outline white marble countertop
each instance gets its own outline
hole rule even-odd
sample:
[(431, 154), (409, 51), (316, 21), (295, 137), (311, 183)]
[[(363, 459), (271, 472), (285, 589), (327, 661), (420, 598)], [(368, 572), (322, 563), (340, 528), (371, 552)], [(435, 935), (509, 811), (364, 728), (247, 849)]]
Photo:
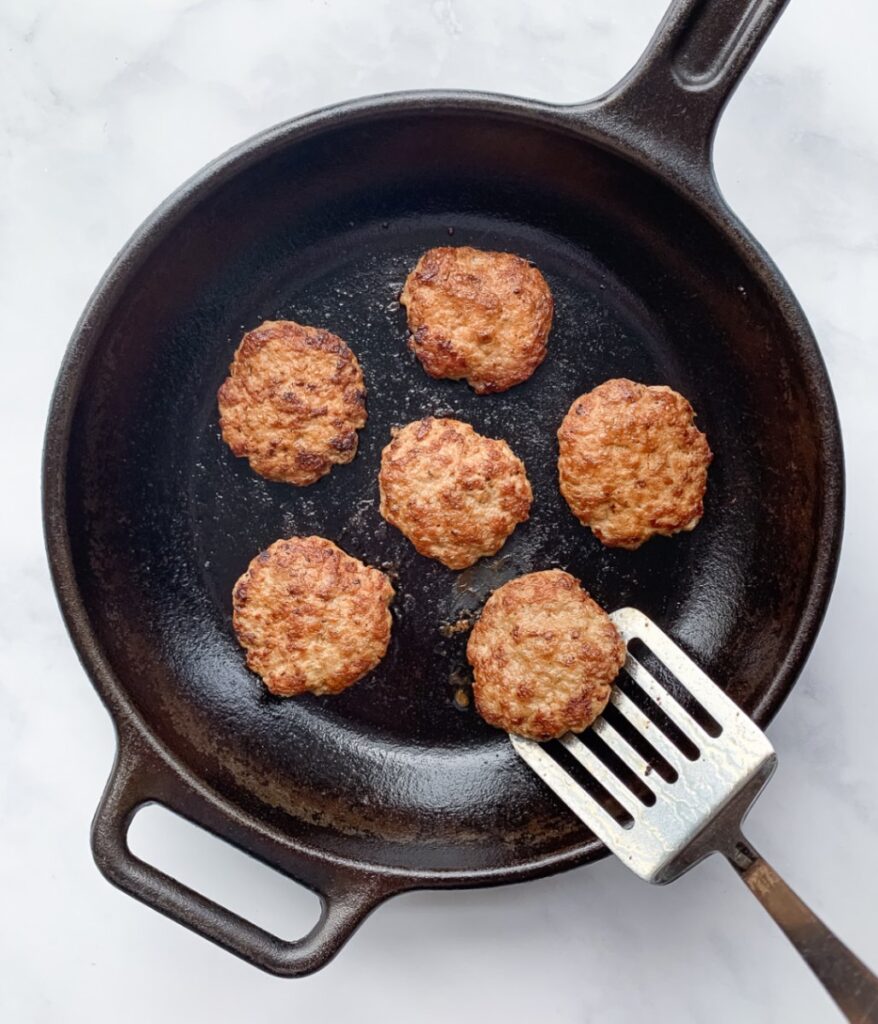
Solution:
[[(0, 304), (4, 324), (0, 528), (0, 1019), (11, 1022), (249, 1020), (471, 1022), (485, 1020), (557, 1022), (826, 1022), (837, 1020), (830, 1003), (775, 928), (722, 862), (710, 861), (668, 889), (649, 889), (613, 860), (527, 885), (484, 891), (412, 894), (376, 911), (328, 970), (295, 983), (267, 977), (116, 891), (97, 874), (88, 847), (88, 824), (113, 758), (114, 733), (67, 640), (51, 590), (40, 537), (39, 464), (44, 419), (55, 373), (74, 323), (100, 273), (140, 220), (185, 177), (233, 143), (279, 120), (355, 95), (418, 87), (469, 87), (571, 102), (603, 91), (631, 65), (663, 12), (664, 0), (417, 0), (403, 5), (385, 0), (161, 0), (135, 5), (99, 0), (25, 0), (0, 5)], [(878, 601), (874, 511), (878, 504), (878, 328), (872, 300), (878, 292), (878, 67), (874, 59), (878, 12), (870, 1), (794, 0), (724, 115), (715, 152), (719, 180), (728, 198), (784, 271), (815, 327), (838, 398), (847, 446), (848, 518), (840, 575), (825, 625), (802, 679), (771, 729), (781, 768), (751, 817), (752, 838), (863, 958), (878, 966), (877, 674), (865, 659)], [(145, 854), (176, 863), (187, 880), (273, 908), (292, 929), (314, 908), (287, 883), (265, 879), (209, 838), (192, 847), (160, 813), (152, 813), (135, 836)]]

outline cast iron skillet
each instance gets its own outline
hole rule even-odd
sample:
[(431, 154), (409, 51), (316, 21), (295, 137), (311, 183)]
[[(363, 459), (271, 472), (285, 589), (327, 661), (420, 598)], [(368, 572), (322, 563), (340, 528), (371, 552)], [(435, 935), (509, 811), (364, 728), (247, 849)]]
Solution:
[[(633, 603), (658, 622), (761, 724), (777, 710), (804, 662), (830, 593), (842, 526), (842, 451), (832, 393), (809, 326), (781, 276), (725, 206), (709, 163), (714, 126), (724, 103), (784, 6), (784, 0), (678, 0), (633, 72), (607, 96), (570, 108), (468, 93), (408, 94), (358, 101), (288, 122), (226, 154), (181, 188), (135, 235), (108, 271), (78, 325), (61, 371), (48, 424), (44, 468), (44, 523), (55, 584), (72, 638), (118, 729), (120, 751), (93, 826), (94, 857), (103, 873), (122, 889), (268, 971), (297, 976), (325, 965), (367, 913), (387, 897), (411, 888), (497, 884), (547, 874), (601, 857), (603, 848), (517, 760), (506, 738), (456, 702), (468, 687), (463, 635), (444, 636), (439, 627), (477, 609), (492, 589), (517, 574), (558, 565), (570, 569), (608, 609)], [(690, 398), (715, 451), (706, 516), (694, 534), (654, 540), (637, 552), (605, 550), (571, 517), (555, 482), (555, 430), (573, 397), (614, 375), (673, 386)], [(369, 563), (392, 569), (398, 585), (392, 648), (378, 671), (339, 698), (275, 700), (246, 669), (230, 628), (231, 586), (253, 555), (280, 536), (320, 533)], [(356, 460), (306, 490), (265, 482), (219, 440), (215, 394), (242, 333), (268, 317), (324, 325), (347, 339), (364, 364), (370, 416)], [(398, 293), (406, 273), (426, 247), (450, 243), (513, 251), (533, 259), (549, 279), (558, 307), (547, 360), (529, 382), (499, 396), (477, 397), (462, 383), (430, 381), (407, 351)], [(421, 557), (377, 513), (376, 469), (392, 424), (440, 411), (460, 416), (485, 434), (507, 438), (525, 461), (537, 496), (533, 515), (498, 555), (461, 574)], [(322, 896), (323, 917), (304, 940), (283, 942), (135, 858), (127, 848), (126, 830), (137, 807), (157, 800), (311, 887)]]

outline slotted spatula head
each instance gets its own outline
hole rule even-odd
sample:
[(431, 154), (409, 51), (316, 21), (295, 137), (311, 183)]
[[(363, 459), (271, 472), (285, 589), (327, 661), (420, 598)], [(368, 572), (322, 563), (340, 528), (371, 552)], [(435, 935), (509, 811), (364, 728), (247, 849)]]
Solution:
[(570, 809), (620, 858), (641, 877), (657, 884), (671, 881), (712, 851), (730, 849), (739, 838), (741, 820), (776, 766), (775, 752), (765, 735), (673, 641), (639, 610), (625, 607), (611, 615), (628, 648), (627, 659), (606, 711), (581, 738), (569, 733), (556, 744), (544, 745), (511, 734), (514, 749)]

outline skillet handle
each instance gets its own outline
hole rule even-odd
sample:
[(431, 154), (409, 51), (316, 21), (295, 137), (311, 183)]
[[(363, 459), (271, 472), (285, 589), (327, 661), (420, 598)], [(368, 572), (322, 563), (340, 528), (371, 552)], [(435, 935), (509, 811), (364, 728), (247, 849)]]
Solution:
[(878, 1024), (878, 979), (830, 930), (790, 888), (770, 865), (742, 838), (726, 856), (744, 882), (783, 931), (828, 992), (846, 1018), (853, 1024)]
[(140, 744), (120, 737), (119, 755), (92, 824), (92, 852), (98, 868), (110, 882), (137, 899), (265, 971), (284, 977), (302, 976), (322, 968), (337, 953), (369, 912), (391, 894), (378, 878), (332, 871), (333, 878), (324, 878), (318, 892), (322, 907), (320, 918), (311, 931), (299, 941), (282, 940), (134, 856), (127, 843), (127, 832), (138, 808), (155, 801), (176, 810), (173, 792), (180, 784), (167, 785), (167, 770), (161, 767), (157, 757)]
[(636, 66), (604, 97), (597, 103), (610, 120), (618, 117), (629, 131), (634, 128), (665, 148), (669, 145), (704, 167), (709, 167), (714, 132), (722, 109), (786, 6), (789, 0), (674, 0)]

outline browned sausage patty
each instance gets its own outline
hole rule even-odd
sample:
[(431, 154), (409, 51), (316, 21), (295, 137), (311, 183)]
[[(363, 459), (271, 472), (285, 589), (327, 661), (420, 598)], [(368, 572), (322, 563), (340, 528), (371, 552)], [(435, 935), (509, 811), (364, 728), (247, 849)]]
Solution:
[(388, 606), (395, 593), (386, 575), (352, 557), (324, 538), (311, 536), (279, 540), (254, 558), (233, 589), (233, 626), (239, 642), (246, 649), (248, 667), (261, 676), (268, 690), (280, 696), (293, 696), (307, 691), (316, 694), (336, 693), (355, 683), (378, 664), (388, 649), (392, 621)]
[(328, 472), (334, 464), (349, 463), (355, 456), (358, 442), (357, 431), (366, 424), (365, 390), (362, 372), (357, 359), (342, 339), (323, 329), (301, 325), (291, 321), (267, 321), (245, 335), (234, 356), (229, 375), (218, 392), (222, 436), (235, 455), (247, 457), (253, 470), (266, 478), (302, 486), (311, 484)]
[(443, 247), (427, 250), (407, 279), (399, 300), (406, 308), (410, 335), (409, 344), (429, 375), (437, 378), (466, 379), (478, 394), (504, 391), (528, 378), (544, 359), (553, 313), (553, 298), (544, 277), (534, 265), (514, 254), (482, 251), (469, 247)]
[(450, 568), (459, 570), (500, 549), (517, 524), (527, 519), (533, 495), (523, 464), (504, 441), (485, 438), (468, 424), (452, 419), (427, 418), (398, 429), (382, 454), (379, 478), (381, 515), (402, 532), (422, 555), (437, 559)]
[(506, 583), (491, 595), (469, 638), (466, 654), (474, 672), (474, 695), (478, 711), (491, 725), (541, 742), (585, 729), (600, 715), (609, 700), (612, 685), (627, 656), (624, 643), (608, 615), (589, 597), (576, 578), (559, 569), (528, 574)]
[(693, 409), (685, 398), (665, 385), (648, 387), (622, 378), (605, 382), (574, 401), (559, 430), (559, 486), (573, 513), (607, 546), (635, 549), (655, 534), (668, 535), (693, 529), (702, 518), (708, 467), (713, 457), (705, 436), (695, 427)]

